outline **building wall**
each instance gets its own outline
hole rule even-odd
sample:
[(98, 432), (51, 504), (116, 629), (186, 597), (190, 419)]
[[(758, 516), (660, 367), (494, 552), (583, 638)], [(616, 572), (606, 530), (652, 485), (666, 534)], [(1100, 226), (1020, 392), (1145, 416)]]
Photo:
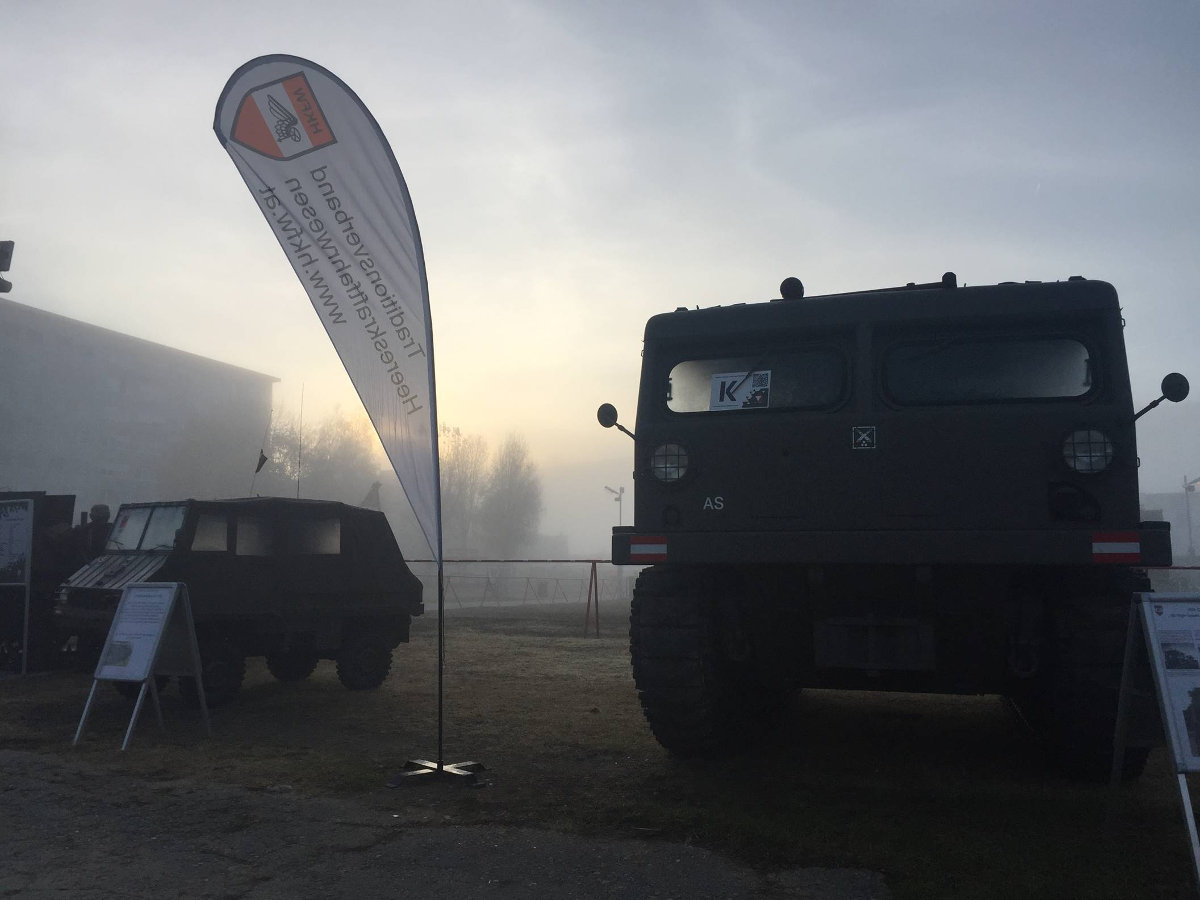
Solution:
[(121, 502), (199, 497), (243, 496), (249, 493), (250, 481), (270, 415), (272, 386), (277, 379), (6, 300), (0, 299), (0, 490), (32, 490), (76, 494), (78, 511), (100, 501), (115, 509)]

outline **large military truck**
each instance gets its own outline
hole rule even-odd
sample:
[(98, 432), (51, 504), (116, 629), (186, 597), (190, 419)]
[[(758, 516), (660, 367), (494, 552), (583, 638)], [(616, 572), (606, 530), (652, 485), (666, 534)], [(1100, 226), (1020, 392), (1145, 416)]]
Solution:
[[(165, 580), (187, 584), (200, 652), (206, 699), (214, 705), (230, 701), (241, 688), (247, 656), (265, 656), (270, 673), (282, 681), (302, 680), (312, 673), (320, 659), (334, 659), (341, 682), (351, 690), (377, 688), (390, 672), (393, 649), (409, 639), (411, 617), (423, 613), (421, 582), (409, 570), (383, 513), (335, 502), (267, 497), (249, 499), (126, 504), (119, 507), (105, 553), (71, 575), (58, 589), (55, 611), (58, 632), (91, 665), (104, 641), (125, 584)], [(193, 679), (179, 680), (185, 699), (199, 702)]]
[[(1000, 694), (1010, 698), (1042, 735), (1051, 760), (1070, 774), (1107, 777), (1131, 592), (1150, 589), (1144, 569), (1171, 563), (1169, 524), (1140, 521), (1134, 410), (1116, 291), (1107, 283), (1074, 277), (1064, 282), (961, 287), (949, 272), (937, 283), (806, 298), (798, 279), (787, 279), (775, 301), (658, 314), (647, 323), (635, 432), (635, 471), (634, 526), (613, 529), (613, 563), (649, 565), (636, 580), (631, 613), (632, 669), (646, 718), (659, 742), (679, 756), (728, 752), (773, 718), (794, 687)], [(1125, 755), (1125, 775), (1139, 774), (1154, 736), (1147, 732)], [(1162, 382), (1167, 400), (1186, 397), (1187, 379), (1173, 373)], [(597, 415), (604, 426), (617, 424), (617, 410), (605, 403)]]

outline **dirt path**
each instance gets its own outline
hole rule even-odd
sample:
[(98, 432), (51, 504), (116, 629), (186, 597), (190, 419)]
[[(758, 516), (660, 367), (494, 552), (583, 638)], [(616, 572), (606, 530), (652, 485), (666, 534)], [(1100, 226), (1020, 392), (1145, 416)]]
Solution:
[[(825, 900), (874, 900), (890, 896), (880, 875), (850, 870), (802, 869), (766, 874), (733, 865), (707, 850), (664, 842), (588, 838), (526, 828), (467, 826), (411, 826), (387, 808), (386, 797), (378, 802), (306, 797), (283, 784), (260, 791), (181, 780), (156, 781), (96, 771), (68, 758), (0, 749), (0, 801), (6, 824), (0, 831), (0, 896), (27, 898), (209, 898), (263, 900), (267, 898), (418, 897), (424, 900), (490, 898), (688, 898), (809, 898)], [(454, 786), (429, 785), (416, 790), (462, 790)]]

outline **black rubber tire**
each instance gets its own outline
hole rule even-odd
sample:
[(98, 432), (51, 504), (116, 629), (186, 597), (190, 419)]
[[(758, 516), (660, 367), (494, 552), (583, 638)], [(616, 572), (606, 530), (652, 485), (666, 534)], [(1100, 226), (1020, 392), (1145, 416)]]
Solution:
[(269, 671), (276, 679), (282, 682), (295, 682), (303, 680), (312, 675), (320, 659), (314, 651), (293, 648), (288, 650), (266, 655), (266, 663)]
[(380, 636), (365, 632), (352, 635), (343, 642), (336, 659), (336, 669), (339, 680), (348, 690), (368, 690), (378, 688), (386, 679), (392, 667), (392, 648)]
[[(217, 707), (228, 703), (234, 699), (240, 691), (245, 675), (245, 657), (241, 650), (230, 641), (217, 639), (200, 642), (200, 649), (205, 698), (208, 708)], [(195, 708), (199, 707), (200, 701), (194, 678), (180, 676), (179, 685), (181, 694), (186, 704)]]
[[(113, 682), (114, 688), (118, 694), (131, 702), (135, 702), (141, 690), (141, 682)], [(160, 696), (169, 683), (169, 676), (156, 676), (156, 687)]]
[(71, 670), (78, 672), (93, 672), (97, 666), (105, 641), (105, 636), (90, 634), (77, 635), (74, 653), (69, 654)]
[[(1134, 591), (1149, 590), (1149, 585), (1133, 576), (1119, 576), (1090, 596), (1066, 599), (1056, 605), (1053, 615), (1053, 663), (1040, 696), (1027, 706), (1030, 718), (1041, 735), (1049, 767), (1061, 775), (1081, 781), (1104, 783), (1111, 778), (1113, 743), (1129, 616), (1130, 596)], [(1125, 750), (1121, 775), (1123, 781), (1133, 781), (1143, 773), (1151, 747), (1129, 745)]]
[(746, 662), (731, 661), (722, 651), (721, 629), (712, 581), (671, 567), (652, 567), (641, 572), (634, 587), (630, 623), (630, 644), (634, 679), (646, 720), (659, 743), (672, 754), (682, 757), (719, 757), (729, 755), (776, 720), (782, 693), (762, 691)]

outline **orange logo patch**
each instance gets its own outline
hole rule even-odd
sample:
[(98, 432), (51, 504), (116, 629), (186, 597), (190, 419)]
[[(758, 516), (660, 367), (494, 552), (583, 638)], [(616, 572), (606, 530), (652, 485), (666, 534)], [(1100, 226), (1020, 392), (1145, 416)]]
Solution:
[(337, 141), (304, 74), (296, 74), (253, 89), (246, 94), (239, 105), (231, 135), (235, 142), (266, 157), (277, 160), (290, 160)]

